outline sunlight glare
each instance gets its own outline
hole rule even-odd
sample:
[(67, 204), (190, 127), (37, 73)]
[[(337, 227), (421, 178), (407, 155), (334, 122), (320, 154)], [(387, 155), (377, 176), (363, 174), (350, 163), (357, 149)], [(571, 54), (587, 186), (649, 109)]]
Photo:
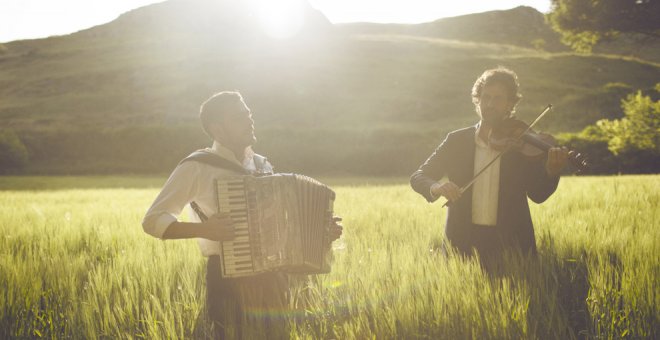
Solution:
[(258, 18), (265, 32), (270, 36), (281, 39), (290, 38), (299, 32), (304, 23), (303, 4), (301, 0), (256, 0)]

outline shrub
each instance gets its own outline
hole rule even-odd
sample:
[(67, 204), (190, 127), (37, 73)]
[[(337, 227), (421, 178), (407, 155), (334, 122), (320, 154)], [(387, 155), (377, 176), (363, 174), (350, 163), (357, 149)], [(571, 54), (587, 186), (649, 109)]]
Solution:
[(0, 174), (10, 174), (18, 172), (28, 163), (28, 152), (26, 147), (17, 135), (11, 130), (0, 130)]

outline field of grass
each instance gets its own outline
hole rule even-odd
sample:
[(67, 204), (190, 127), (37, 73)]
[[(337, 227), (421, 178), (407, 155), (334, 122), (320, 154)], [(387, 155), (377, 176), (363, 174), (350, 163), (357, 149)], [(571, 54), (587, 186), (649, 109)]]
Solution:
[[(344, 218), (345, 233), (335, 244), (333, 273), (313, 278), (306, 287), (293, 289), (292, 312), (280, 314), (290, 325), (291, 338), (312, 339), (436, 339), (477, 338), (482, 339), (659, 338), (660, 321), (660, 224), (660, 176), (564, 177), (556, 194), (543, 204), (531, 206), (540, 254), (535, 260), (512, 256), (493, 274), (484, 273), (477, 262), (439, 256), (436, 246), (441, 242), (444, 216), (440, 202), (430, 205), (408, 187), (406, 180), (327, 180), (337, 192), (336, 213)], [(47, 178), (1, 177), (0, 188), (0, 338), (188, 338), (207, 338), (210, 334), (204, 315), (205, 263), (194, 241), (159, 241), (143, 233), (140, 222), (164, 179), (106, 177), (84, 178)]]

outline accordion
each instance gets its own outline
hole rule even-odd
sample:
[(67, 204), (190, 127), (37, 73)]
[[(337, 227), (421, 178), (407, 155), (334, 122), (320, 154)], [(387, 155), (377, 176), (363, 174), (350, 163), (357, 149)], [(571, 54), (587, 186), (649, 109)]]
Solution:
[(228, 213), (234, 222), (236, 236), (233, 240), (221, 242), (221, 277), (236, 277), (249, 276), (271, 271), (281, 271), (306, 274), (325, 273), (330, 272), (330, 242), (328, 238), (328, 228), (333, 214), (334, 192), (322, 183), (309, 177), (296, 174), (276, 174), (268, 176), (258, 177), (246, 175), (215, 180), (218, 213)]

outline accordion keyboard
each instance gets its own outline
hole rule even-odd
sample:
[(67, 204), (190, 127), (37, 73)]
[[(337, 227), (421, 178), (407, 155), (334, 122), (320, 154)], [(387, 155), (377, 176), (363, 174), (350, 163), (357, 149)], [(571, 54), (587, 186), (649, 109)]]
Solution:
[(327, 224), (333, 215), (332, 211), (335, 195), (333, 191), (318, 181), (302, 175), (292, 174), (275, 174), (275, 175), (256, 177), (247, 175), (216, 179), (216, 190), (219, 213), (228, 213), (234, 222), (235, 239), (221, 242), (221, 276), (225, 278), (251, 276), (270, 271), (280, 271), (309, 274), (326, 273), (330, 271), (329, 257), (331, 248), (327, 239)]
[(224, 258), (222, 271), (224, 277), (240, 276), (254, 272), (254, 260), (252, 256), (248, 219), (248, 210), (250, 203), (254, 204), (251, 198), (245, 196), (243, 180), (227, 182), (218, 182), (217, 186), (219, 203), (219, 212), (229, 214), (234, 223), (235, 237), (233, 240), (221, 242), (222, 257)]

